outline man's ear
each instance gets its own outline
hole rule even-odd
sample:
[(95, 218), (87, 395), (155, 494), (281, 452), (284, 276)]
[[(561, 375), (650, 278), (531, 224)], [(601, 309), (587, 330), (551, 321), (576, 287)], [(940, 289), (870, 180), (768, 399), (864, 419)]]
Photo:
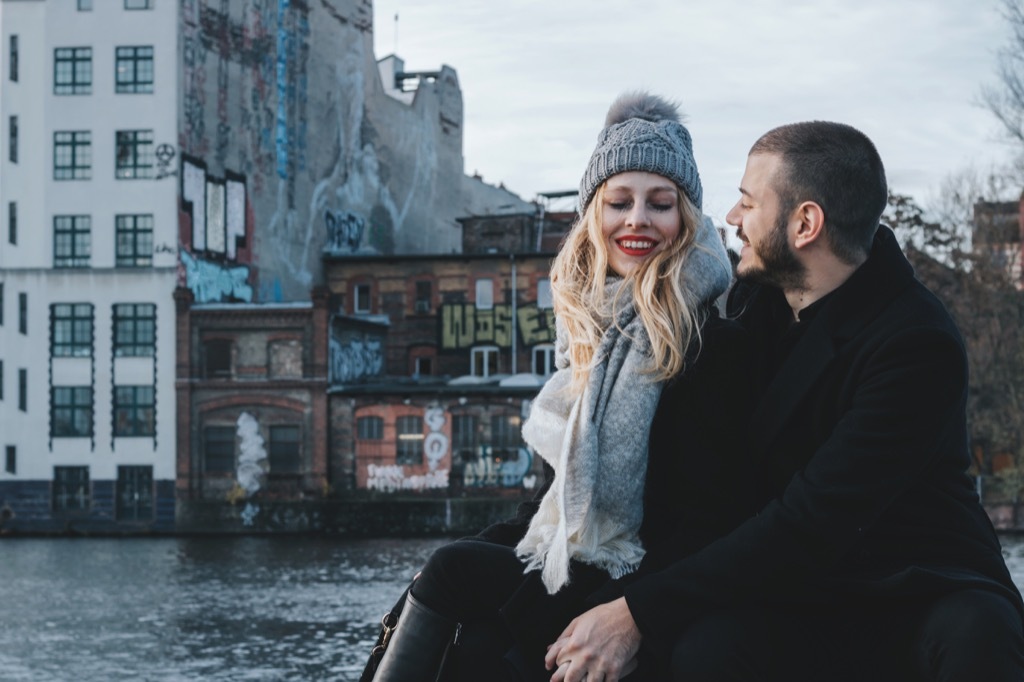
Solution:
[(820, 205), (812, 201), (805, 201), (795, 209), (792, 219), (796, 224), (796, 231), (794, 235), (794, 247), (798, 249), (805, 248), (820, 240), (824, 240), (824, 212)]

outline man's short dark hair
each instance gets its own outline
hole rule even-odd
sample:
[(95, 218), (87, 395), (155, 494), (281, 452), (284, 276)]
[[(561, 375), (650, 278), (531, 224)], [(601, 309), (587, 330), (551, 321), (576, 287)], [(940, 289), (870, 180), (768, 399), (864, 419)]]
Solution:
[(874, 145), (868, 137), (851, 126), (834, 122), (812, 121), (780, 126), (763, 135), (751, 148), (750, 154), (764, 153), (779, 154), (783, 160), (779, 176), (773, 183), (780, 200), (781, 215), (789, 215), (802, 201), (813, 201), (820, 205), (825, 215), (825, 235), (836, 256), (843, 261), (851, 264), (860, 262), (868, 253), (887, 201), (887, 185), (883, 163)]

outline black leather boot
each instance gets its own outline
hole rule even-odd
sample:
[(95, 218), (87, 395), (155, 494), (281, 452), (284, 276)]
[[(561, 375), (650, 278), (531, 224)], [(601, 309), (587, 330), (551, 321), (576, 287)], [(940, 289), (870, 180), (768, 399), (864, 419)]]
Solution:
[(437, 682), (442, 680), (442, 670), (450, 648), (457, 645), (461, 625), (433, 611), (415, 599), (410, 591), (398, 623), (375, 675), (374, 682)]

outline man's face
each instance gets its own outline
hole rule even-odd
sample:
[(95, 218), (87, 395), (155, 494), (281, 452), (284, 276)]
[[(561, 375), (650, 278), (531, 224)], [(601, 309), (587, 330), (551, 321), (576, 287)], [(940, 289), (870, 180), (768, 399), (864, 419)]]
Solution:
[(749, 156), (740, 188), (741, 197), (726, 216), (726, 221), (737, 228), (737, 236), (743, 243), (737, 270), (737, 277), (751, 279), (787, 289), (802, 288), (807, 272), (788, 243), (788, 229), (793, 207), (784, 207), (774, 187), (782, 164), (782, 158), (776, 154), (754, 154)]

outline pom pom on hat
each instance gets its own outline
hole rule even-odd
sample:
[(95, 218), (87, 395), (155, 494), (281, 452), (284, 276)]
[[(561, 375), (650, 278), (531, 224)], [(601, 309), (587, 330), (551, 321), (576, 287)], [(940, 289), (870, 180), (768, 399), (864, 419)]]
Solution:
[(678, 185), (698, 209), (702, 209), (702, 186), (692, 151), (690, 132), (682, 124), (677, 105), (656, 95), (638, 91), (623, 94), (614, 101), (607, 114), (605, 127), (598, 136), (598, 142), (581, 182), (579, 196), (581, 213), (587, 208), (598, 186), (615, 174), (631, 171), (645, 171), (666, 177)]

